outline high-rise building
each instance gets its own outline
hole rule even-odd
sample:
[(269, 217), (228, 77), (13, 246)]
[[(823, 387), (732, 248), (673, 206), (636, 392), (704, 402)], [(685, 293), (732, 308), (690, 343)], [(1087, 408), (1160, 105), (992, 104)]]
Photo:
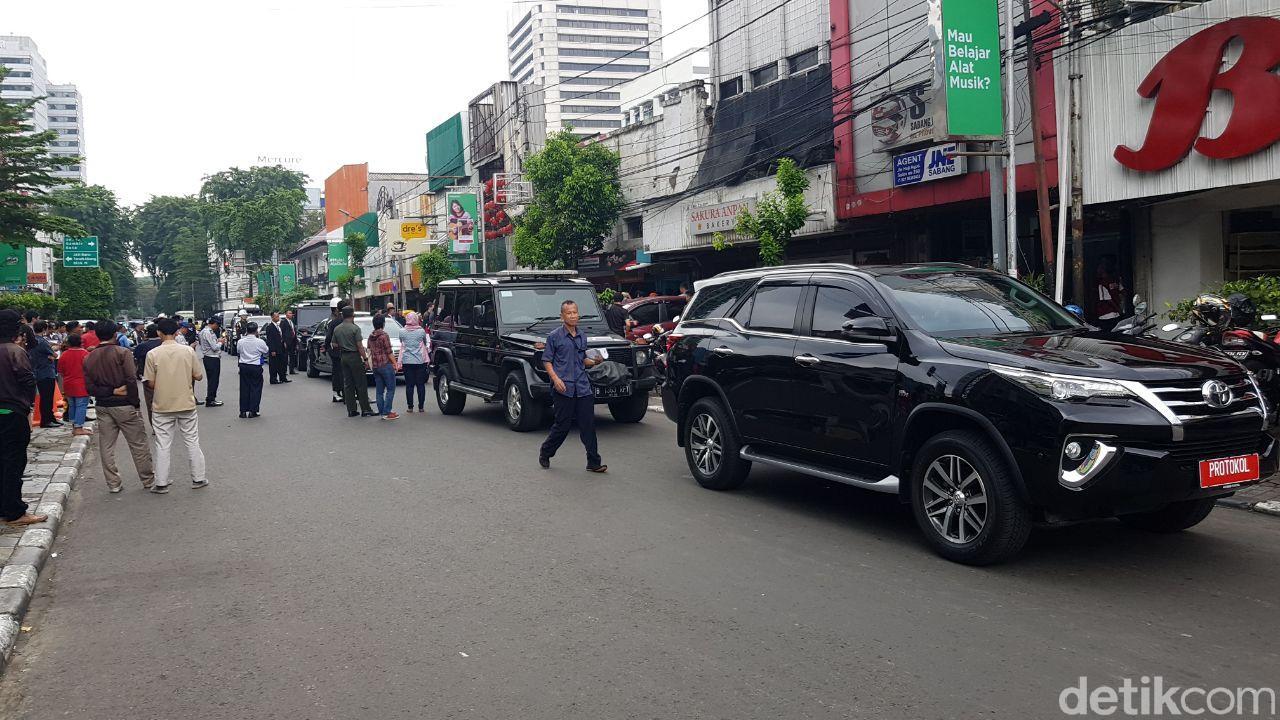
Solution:
[(511, 77), (522, 85), (538, 84), (545, 88), (546, 116), (548, 133), (570, 125), (578, 135), (593, 135), (623, 126), (620, 86), (662, 64), (660, 0), (549, 0), (537, 3), (515, 2), (511, 12), (508, 41)]
[[(0, 36), (0, 64), (9, 70), (0, 86), (0, 99), (21, 101), (42, 97), (46, 99), (36, 103), (27, 115), (34, 131), (56, 130), (59, 135), (50, 150), (56, 155), (84, 156), (84, 132), (82, 100), (76, 86), (71, 84), (54, 84), (49, 82), (45, 61), (33, 39), (25, 36)], [(87, 176), (85, 164), (82, 160), (79, 164), (66, 167), (55, 173), (60, 179), (85, 181)]]

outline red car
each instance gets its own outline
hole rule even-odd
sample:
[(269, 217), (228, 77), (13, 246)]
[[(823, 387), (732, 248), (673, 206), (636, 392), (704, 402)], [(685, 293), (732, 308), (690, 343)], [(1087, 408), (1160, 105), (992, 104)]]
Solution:
[(687, 299), (684, 295), (668, 296), (644, 297), (624, 303), (623, 307), (634, 324), (627, 332), (627, 339), (633, 341), (641, 340), (645, 334), (654, 331), (655, 326), (659, 326), (659, 333), (672, 329), (675, 324), (675, 318), (683, 312)]

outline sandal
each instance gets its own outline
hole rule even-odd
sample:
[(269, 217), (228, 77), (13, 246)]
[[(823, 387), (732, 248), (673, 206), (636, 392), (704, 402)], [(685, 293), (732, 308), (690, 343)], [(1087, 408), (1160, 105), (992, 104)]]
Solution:
[(17, 519), (5, 521), (9, 526), (23, 526), (41, 523), (48, 520), (48, 515), (34, 515), (30, 513), (26, 513)]

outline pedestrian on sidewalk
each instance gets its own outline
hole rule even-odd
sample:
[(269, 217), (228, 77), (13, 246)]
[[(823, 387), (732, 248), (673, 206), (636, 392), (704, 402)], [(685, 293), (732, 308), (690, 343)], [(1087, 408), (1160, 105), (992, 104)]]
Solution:
[(197, 355), (190, 347), (179, 344), (173, 339), (178, 330), (177, 323), (167, 318), (156, 322), (162, 344), (147, 354), (143, 381), (154, 393), (152, 420), (155, 438), (155, 482), (151, 492), (162, 494), (169, 491), (169, 474), (172, 446), (175, 434), (181, 435), (189, 455), (192, 484), (194, 488), (206, 488), (205, 459), (198, 439), (198, 419), (192, 383), (204, 377)]
[(268, 368), (270, 384), (278, 384), (284, 382), (291, 382), (287, 377), (287, 367), (286, 348), (279, 312), (272, 312), (271, 317), (271, 322), (267, 324), (263, 330), (266, 343), (269, 350)]
[(553, 331), (547, 338), (543, 352), (544, 365), (553, 385), (553, 402), (554, 422), (550, 433), (540, 448), (539, 465), (546, 469), (575, 424), (587, 455), (587, 471), (604, 474), (607, 470), (599, 455), (594, 425), (594, 394), (586, 369), (599, 361), (587, 356), (587, 337), (578, 331), (579, 311), (575, 302), (566, 299), (561, 305), (562, 326)]
[(347, 301), (339, 298), (334, 298), (331, 302), (331, 317), (327, 325), (325, 338), (322, 350), (328, 354), (330, 360), (331, 374), (331, 382), (333, 394), (332, 403), (344, 402), (343, 394), (344, 384), (341, 366), (341, 353), (333, 343), (333, 335), (342, 320), (342, 311), (347, 305)]
[(385, 420), (396, 420), (400, 416), (392, 410), (396, 384), (396, 361), (393, 355), (389, 336), (385, 329), (385, 325), (388, 320), (388, 316), (376, 316), (371, 319), (374, 329), (367, 341), (370, 365), (375, 382), (376, 389), (375, 396), (379, 415)]
[(416, 393), (418, 400), (417, 405), (419, 413), (424, 412), (426, 385), (429, 373), (429, 348), (430, 336), (422, 326), (422, 318), (418, 313), (410, 312), (405, 315), (406, 323), (405, 328), (400, 337), (400, 349), (398, 361), (403, 369), (407, 400), (407, 412), (414, 413), (414, 398)]
[(223, 402), (217, 399), (220, 382), (221, 354), (220, 334), (221, 322), (219, 318), (215, 316), (209, 318), (204, 327), (200, 332), (197, 348), (204, 370), (204, 374), (206, 381), (205, 406), (210, 408), (223, 406)]
[(281, 321), (281, 328), (284, 336), (288, 374), (297, 374), (298, 368), (298, 337), (296, 325), (294, 321), (294, 314), (293, 310), (287, 310)]
[(36, 319), (31, 325), (32, 335), (29, 336), (28, 356), (36, 379), (39, 398), (40, 426), (44, 428), (59, 427), (64, 424), (56, 419), (54, 408), (55, 390), (57, 383), (56, 356), (47, 338), (50, 329), (47, 321)]
[(67, 401), (68, 409), (67, 414), (73, 426), (73, 435), (91, 435), (90, 431), (84, 428), (89, 400), (85, 382), (83, 364), (89, 353), (82, 346), (82, 336), (78, 333), (67, 336), (66, 345), (58, 360), (58, 371), (62, 378), (62, 392)]
[(375, 415), (370, 405), (365, 371), (369, 361), (364, 345), (361, 331), (354, 321), (354, 309), (348, 306), (342, 308), (341, 312), (343, 320), (334, 331), (331, 344), (341, 353), (339, 363), (334, 370), (342, 373), (344, 389), (343, 393), (349, 417), (369, 417)]
[(116, 343), (116, 324), (108, 319), (95, 323), (95, 331), (100, 343), (94, 351), (90, 352), (83, 365), (87, 390), (95, 399), (97, 411), (97, 433), (104, 478), (111, 493), (121, 492), (122, 485), (116, 461), (115, 447), (118, 436), (123, 433), (143, 488), (150, 489), (154, 483), (151, 451), (141, 410), (138, 392), (138, 376), (133, 354)]
[(237, 342), (237, 347), (239, 366), (239, 382), (240, 418), (256, 418), (260, 416), (260, 408), (263, 385), (263, 367), (269, 355), (268, 345), (258, 335), (258, 324), (250, 321), (245, 327), (245, 332)]
[(30, 413), (35, 399), (36, 381), (27, 352), (16, 341), (22, 333), (21, 317), (15, 310), (0, 310), (0, 519), (12, 526), (29, 525), (46, 521), (48, 516), (31, 514), (21, 496), (22, 479), (27, 463), (27, 449), (31, 438)]

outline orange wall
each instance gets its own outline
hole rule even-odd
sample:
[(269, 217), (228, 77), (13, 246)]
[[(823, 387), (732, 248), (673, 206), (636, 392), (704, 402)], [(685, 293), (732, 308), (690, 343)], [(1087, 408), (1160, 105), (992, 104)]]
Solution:
[[(368, 181), (368, 163), (361, 164), (344, 165), (325, 180), (325, 215), (326, 231), (332, 231), (341, 227), (354, 218), (370, 211), (367, 191)], [(351, 214), (351, 218), (343, 214), (343, 210)]]

